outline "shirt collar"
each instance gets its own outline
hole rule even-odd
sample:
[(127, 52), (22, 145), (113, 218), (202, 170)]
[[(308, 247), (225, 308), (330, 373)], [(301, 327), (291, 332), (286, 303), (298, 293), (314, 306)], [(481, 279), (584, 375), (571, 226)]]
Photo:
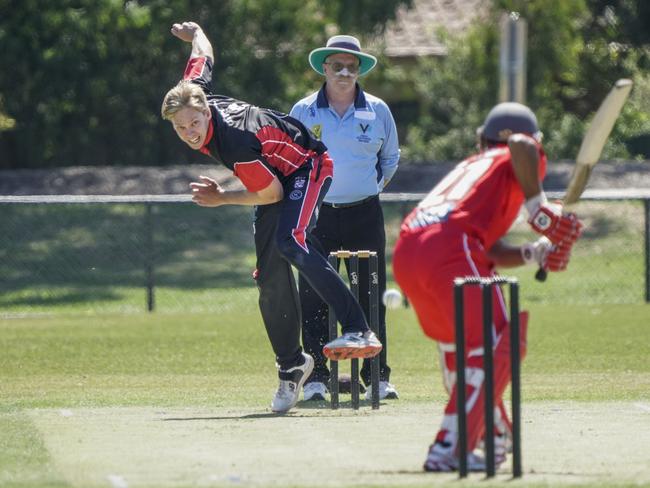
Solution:
[[(355, 109), (362, 109), (367, 107), (367, 104), (364, 92), (358, 83), (356, 83), (356, 91), (354, 103)], [(318, 93), (317, 98), (317, 108), (328, 108), (329, 104), (326, 93), (326, 83), (324, 83)]]
[(209, 124), (206, 137), (203, 146), (198, 150), (202, 153), (208, 155), (210, 154), (208, 147), (207, 147), (212, 138), (214, 130), (213, 127), (213, 121), (212, 116), (209, 121)]

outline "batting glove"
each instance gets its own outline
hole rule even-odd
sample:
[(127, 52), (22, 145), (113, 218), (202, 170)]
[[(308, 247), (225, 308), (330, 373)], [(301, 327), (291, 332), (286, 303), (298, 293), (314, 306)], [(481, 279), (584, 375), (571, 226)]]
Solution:
[(554, 245), (546, 256), (543, 265), (544, 269), (554, 272), (563, 271), (567, 268), (570, 258), (572, 245)]
[(580, 236), (583, 225), (574, 212), (564, 213), (561, 210), (561, 206), (546, 203), (540, 205), (535, 212), (532, 213), (528, 221), (531, 226), (536, 232), (545, 236), (554, 244), (565, 244), (572, 245)]
[(570, 259), (572, 244), (568, 244), (554, 245), (547, 237), (543, 236), (536, 241), (527, 243), (521, 246), (521, 254), (525, 264), (530, 265), (534, 265), (553, 272), (564, 271), (567, 267)]

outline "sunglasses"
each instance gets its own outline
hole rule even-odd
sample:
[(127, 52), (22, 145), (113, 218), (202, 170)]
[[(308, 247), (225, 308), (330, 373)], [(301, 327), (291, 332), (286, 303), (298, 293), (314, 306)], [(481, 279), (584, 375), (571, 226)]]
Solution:
[(360, 64), (346, 64), (338, 62), (326, 62), (322, 64), (326, 64), (332, 67), (330, 68), (336, 73), (340, 73), (345, 67), (349, 73), (354, 74), (358, 73), (360, 69)]

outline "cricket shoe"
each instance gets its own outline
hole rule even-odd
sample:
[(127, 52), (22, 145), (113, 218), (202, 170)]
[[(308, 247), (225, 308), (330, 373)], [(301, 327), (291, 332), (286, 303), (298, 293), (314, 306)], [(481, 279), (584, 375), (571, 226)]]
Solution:
[(271, 405), (272, 411), (276, 413), (285, 413), (296, 405), (303, 385), (312, 372), (314, 365), (314, 361), (311, 356), (303, 352), (302, 355), (305, 361), (300, 365), (296, 366), (286, 370), (279, 369), (278, 373), (279, 379), (279, 385)]
[[(428, 454), (423, 466), (424, 471), (431, 472), (450, 472), (459, 470), (459, 457), (454, 453), (454, 449), (450, 444), (437, 442), (430, 446)], [(486, 470), (486, 464), (484, 458), (473, 453), (467, 453), (467, 470), (473, 472), (481, 472)], [(495, 455), (496, 459), (496, 468), (505, 460)]]
[(306, 401), (323, 401), (327, 400), (328, 391), (326, 385), (321, 382), (309, 382), (304, 385), (303, 394), (303, 399)]
[[(398, 393), (394, 386), (387, 381), (379, 381), (379, 400), (390, 399), (399, 399)], [(365, 395), (365, 400), (372, 400), (372, 384), (367, 389)]]
[(365, 332), (352, 332), (346, 333), (325, 345), (323, 349), (323, 354), (328, 358), (336, 361), (341, 360), (358, 358), (360, 359), (371, 358), (379, 354), (383, 346), (376, 336), (370, 329)]
[[(511, 423), (505, 414), (505, 410), (501, 411), (502, 403), (500, 407), (495, 408), (494, 423), (495, 427), (494, 432), (494, 440), (495, 452), (497, 456), (502, 455), (504, 456), (508, 453), (512, 453), (513, 445), (513, 436)], [(477, 446), (480, 450), (485, 451), (485, 443), (483, 438)]]
[[(512, 441), (511, 432), (509, 436), (508, 433), (495, 433), (494, 438), (494, 445), (495, 455), (498, 460), (501, 456), (505, 459), (507, 453), (512, 453)], [(485, 452), (485, 440), (481, 438), (481, 440), (477, 447), (481, 451)]]

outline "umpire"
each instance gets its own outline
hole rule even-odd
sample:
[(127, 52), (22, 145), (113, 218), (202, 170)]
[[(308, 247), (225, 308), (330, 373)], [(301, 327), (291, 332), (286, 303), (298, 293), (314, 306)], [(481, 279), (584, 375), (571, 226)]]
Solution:
[[(379, 264), (379, 296), (383, 296), (386, 286), (385, 235), (383, 214), (378, 195), (391, 179), (397, 169), (400, 154), (395, 123), (389, 108), (384, 101), (362, 90), (356, 80), (372, 70), (377, 62), (375, 56), (362, 52), (358, 38), (345, 35), (338, 35), (329, 39), (326, 46), (312, 51), (309, 56), (309, 63), (314, 70), (326, 78), (320, 90), (297, 102), (289, 114), (298, 119), (325, 143), (334, 162), (334, 178), (320, 211), (316, 227), (312, 234), (320, 243), (325, 254), (341, 249), (377, 251)], [(302, 331), (304, 348), (315, 360), (314, 371), (304, 386), (304, 400), (325, 400), (328, 393), (329, 372), (322, 348), (328, 340), (328, 307), (301, 274), (299, 284), (303, 323)], [(380, 357), (380, 399), (398, 398), (397, 392), (389, 380), (391, 370), (387, 363), (385, 305), (379, 303), (379, 337), (384, 347)], [(359, 296), (362, 307), (367, 314), (369, 293), (367, 280), (360, 280)], [(362, 381), (370, 387), (370, 361), (365, 360), (361, 372)], [(367, 260), (360, 260), (359, 276), (368, 276)], [(371, 389), (367, 388), (366, 398), (370, 399)]]

